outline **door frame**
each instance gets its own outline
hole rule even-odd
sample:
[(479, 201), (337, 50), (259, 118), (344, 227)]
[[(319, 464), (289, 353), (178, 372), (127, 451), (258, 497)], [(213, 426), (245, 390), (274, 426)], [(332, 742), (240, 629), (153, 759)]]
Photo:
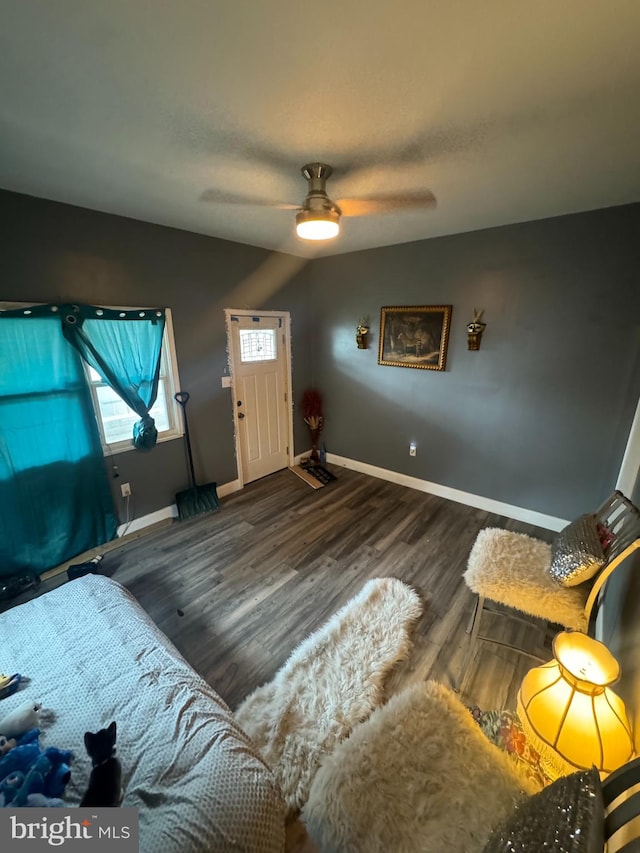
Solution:
[(288, 462), (289, 466), (294, 465), (292, 378), (291, 341), (291, 319), (289, 311), (237, 309), (224, 308), (227, 343), (228, 365), (231, 382), (231, 390), (234, 427), (234, 442), (239, 488), (244, 488), (245, 480), (245, 474), (242, 464), (242, 456), (240, 448), (240, 438), (237, 399), (237, 388), (235, 380), (234, 350), (232, 340), (232, 316), (278, 318), (283, 318), (282, 329), (284, 336), (285, 374), (285, 379), (287, 411), (287, 430)]

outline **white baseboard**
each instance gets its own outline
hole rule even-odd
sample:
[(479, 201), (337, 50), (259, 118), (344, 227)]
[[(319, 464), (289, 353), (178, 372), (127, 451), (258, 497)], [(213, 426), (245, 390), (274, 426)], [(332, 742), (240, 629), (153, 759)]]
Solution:
[(242, 487), (240, 479), (236, 479), (236, 480), (217, 486), (216, 491), (219, 498), (225, 497), (228, 495), (241, 490)]
[(348, 458), (328, 453), (327, 462), (388, 481), (480, 509), (495, 513), (513, 519), (555, 531), (561, 530), (569, 522), (565, 520), (531, 510), (503, 503), (495, 500), (431, 482)]
[[(117, 536), (120, 537), (125, 533), (129, 534), (153, 525), (165, 520), (178, 517), (178, 510), (175, 503), (152, 513), (134, 519), (128, 524), (122, 524), (118, 526), (117, 532)], [(216, 492), (219, 498), (222, 498), (241, 489), (240, 481), (237, 479), (216, 487)]]
[(134, 519), (130, 523), (118, 525), (117, 536), (121, 538), (125, 533), (129, 534), (171, 518), (178, 517), (177, 505), (173, 504), (154, 512)]
[[(327, 453), (327, 462), (391, 482), (514, 519), (554, 531), (560, 531), (569, 521), (504, 503), (495, 500), (431, 482), (334, 454)], [(177, 505), (173, 504), (134, 520), (129, 525), (123, 524), (118, 527), (117, 534), (119, 538), (125, 532), (132, 533), (165, 520), (178, 517)], [(217, 486), (217, 494), (220, 499), (242, 489), (240, 479)], [(294, 464), (298, 464), (310, 454), (310, 450), (295, 456)]]

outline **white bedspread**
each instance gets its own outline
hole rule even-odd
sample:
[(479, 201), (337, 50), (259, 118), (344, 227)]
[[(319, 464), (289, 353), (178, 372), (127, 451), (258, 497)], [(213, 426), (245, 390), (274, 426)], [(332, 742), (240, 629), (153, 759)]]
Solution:
[(42, 745), (74, 750), (75, 758), (65, 799), (71, 806), (79, 803), (88, 780), (91, 765), (82, 743), (85, 730), (97, 731), (115, 719), (118, 727), (117, 752), (123, 767), (124, 805), (140, 808), (140, 851), (158, 853), (196, 851), (278, 853), (284, 849), (284, 805), (272, 775), (247, 736), (235, 722), (228, 707), (194, 671), (123, 586), (103, 576), (88, 575), (0, 615), (0, 673), (20, 672), (31, 680), (27, 687), (0, 702), (0, 719), (27, 700), (43, 702)]

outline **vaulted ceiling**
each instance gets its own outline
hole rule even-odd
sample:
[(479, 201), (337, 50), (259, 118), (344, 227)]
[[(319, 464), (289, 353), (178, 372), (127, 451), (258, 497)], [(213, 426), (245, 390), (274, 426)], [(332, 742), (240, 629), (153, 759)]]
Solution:
[[(350, 251), (638, 201), (640, 197), (640, 4), (637, 0), (396, 0), (326, 0), (320, 3), (277, 0), (0, 0), (0, 186), (6, 189), (303, 256)], [(333, 199), (433, 192), (437, 205), (343, 219), (339, 238), (319, 247), (294, 237), (295, 210), (278, 207), (277, 202), (301, 203), (308, 188), (299, 168), (316, 160), (335, 168), (326, 188)]]

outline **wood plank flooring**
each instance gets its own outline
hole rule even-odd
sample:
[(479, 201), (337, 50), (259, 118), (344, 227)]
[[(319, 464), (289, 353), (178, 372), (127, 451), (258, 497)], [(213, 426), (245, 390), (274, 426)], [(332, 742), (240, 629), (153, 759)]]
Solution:
[[(433, 678), (451, 686), (458, 677), (468, 640), (466, 632), (474, 601), (461, 576), (477, 531), (486, 526), (503, 527), (550, 540), (551, 532), (345, 469), (329, 466), (339, 479), (316, 491), (286, 469), (223, 499), (220, 512), (175, 523), (105, 553), (100, 570), (126, 586), (197, 671), (210, 683), (233, 709), (256, 687), (272, 678), (297, 644), (321, 625), (372, 577), (395, 576), (413, 585), (425, 599), (424, 614), (415, 628), (413, 653), (388, 680), (389, 693), (411, 680)], [(533, 662), (515, 653), (483, 644), (470, 669), (460, 697), (485, 708), (514, 707), (519, 682)], [(532, 649), (538, 645), (536, 630), (519, 625), (517, 639)], [(64, 573), (41, 584), (39, 594), (66, 581)], [(505, 634), (496, 617), (495, 629)], [(13, 605), (30, 597), (24, 593)]]

